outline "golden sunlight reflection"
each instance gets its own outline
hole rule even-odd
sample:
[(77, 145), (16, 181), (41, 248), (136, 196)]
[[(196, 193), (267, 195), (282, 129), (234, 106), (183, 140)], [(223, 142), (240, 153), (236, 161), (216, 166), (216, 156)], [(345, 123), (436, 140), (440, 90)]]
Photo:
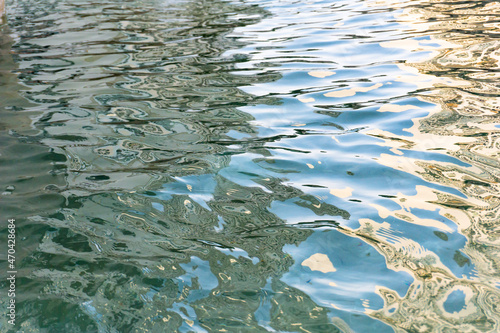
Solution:
[[(374, 159), (381, 165), (416, 176), (434, 185), (445, 186), (458, 190), (465, 198), (426, 186), (416, 185), (416, 194), (410, 195), (399, 192), (391, 199), (400, 209), (390, 209), (379, 204), (371, 203), (383, 222), (379, 223), (367, 218), (360, 220), (360, 229), (350, 231), (376, 247), (386, 258), (388, 266), (395, 270), (404, 269), (416, 277), (407, 294), (402, 296), (384, 287), (378, 287), (377, 292), (385, 300), (382, 310), (367, 310), (370, 315), (403, 330), (427, 332), (457, 329), (461, 332), (470, 331), (497, 331), (500, 326), (500, 318), (497, 307), (500, 300), (498, 268), (500, 264), (500, 236), (498, 224), (500, 217), (499, 155), (498, 100), (499, 89), (491, 70), (498, 68), (500, 43), (485, 33), (480, 36), (468, 35), (465, 31), (481, 28), (493, 33), (497, 26), (483, 23), (493, 19), (492, 13), (499, 8), (499, 3), (495, 2), (472, 8), (464, 3), (461, 7), (441, 1), (421, 6), (416, 2), (395, 5), (404, 9), (395, 18), (415, 31), (432, 32), (431, 38), (396, 40), (379, 43), (382, 47), (390, 49), (399, 48), (414, 52), (427, 52), (425, 57), (397, 65), (409, 74), (399, 75), (395, 81), (414, 85), (420, 100), (435, 105), (424, 118), (413, 119), (412, 127), (404, 129), (407, 134), (397, 134), (381, 129), (369, 129), (365, 134), (381, 139), (380, 145), (390, 148), (392, 154), (382, 153)], [(473, 265), (472, 275), (457, 276), (441, 261), (439, 256), (414, 241), (400, 236), (392, 228), (391, 224), (395, 219), (440, 230), (434, 232), (445, 240), (454, 229), (447, 221), (451, 221), (456, 225), (457, 231), (466, 237), (465, 247), (461, 250), (466, 256), (456, 252), (454, 259), (459, 265)], [(450, 156), (468, 165), (416, 158), (409, 152), (433, 152)], [(378, 108), (378, 112), (406, 112), (420, 107), (404, 103), (398, 104), (385, 104)], [(452, 295), (463, 295), (463, 307), (450, 311), (447, 301)], [(437, 210), (442, 219), (420, 217), (423, 212)]]

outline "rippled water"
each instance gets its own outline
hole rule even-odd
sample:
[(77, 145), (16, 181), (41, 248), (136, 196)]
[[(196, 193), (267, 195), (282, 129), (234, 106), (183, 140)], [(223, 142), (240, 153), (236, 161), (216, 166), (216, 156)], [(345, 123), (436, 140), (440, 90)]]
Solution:
[[(2, 239), (7, 239), (6, 218), (17, 219), (17, 327), (10, 326), (5, 315), (0, 318), (0, 331), (42, 332), (500, 332), (500, 169), (499, 2), (486, 1), (302, 1), (286, 0), (204, 1), (138, 0), (124, 1), (12, 0), (7, 7), (7, 25), (1, 26), (0, 75), (0, 147)], [(2, 277), (7, 270), (6, 251), (1, 250)], [(2, 295), (0, 306), (5, 310), (8, 299)]]

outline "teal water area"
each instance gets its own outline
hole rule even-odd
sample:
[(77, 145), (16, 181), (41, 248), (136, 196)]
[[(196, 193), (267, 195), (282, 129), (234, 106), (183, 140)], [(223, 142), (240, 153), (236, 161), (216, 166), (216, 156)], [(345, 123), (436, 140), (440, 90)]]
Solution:
[[(0, 332), (481, 332), (500, 332), (500, 151), (498, 63), (500, 59), (498, 3), (489, 1), (363, 1), (281, 0), (207, 1), (133, 0), (127, 1), (11, 0), (7, 6), (7, 23), (1, 26), (0, 43), (0, 238), (7, 244), (7, 220), (16, 218), (16, 326), (10, 325), (6, 316), (0, 316)], [(7, 309), (7, 245), (0, 250), (0, 308)]]

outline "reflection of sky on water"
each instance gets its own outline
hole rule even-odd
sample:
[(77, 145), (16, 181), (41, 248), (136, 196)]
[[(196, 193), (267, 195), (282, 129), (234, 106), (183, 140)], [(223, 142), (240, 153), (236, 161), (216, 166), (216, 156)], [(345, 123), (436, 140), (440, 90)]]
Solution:
[(165, 201), (172, 199), (172, 194), (183, 195), (187, 195), (198, 204), (206, 209), (210, 210), (206, 203), (212, 199), (214, 190), (216, 185), (216, 181), (211, 173), (206, 175), (200, 175), (181, 177), (175, 177), (175, 182), (165, 184), (162, 190), (155, 191), (156, 196), (160, 199)]
[[(355, 331), (389, 331), (388, 327), (379, 322), (371, 320), (364, 316), (365, 308), (378, 309), (383, 308), (383, 300), (373, 292), (376, 286), (385, 286), (397, 291), (401, 296), (405, 295), (413, 279), (407, 272), (394, 272), (386, 267), (385, 258), (370, 246), (359, 239), (347, 236), (335, 230), (318, 230), (297, 247), (292, 245), (286, 246), (284, 250), (295, 258), (295, 263), (282, 278), (284, 282), (309, 294), (318, 305), (332, 308), (332, 315), (341, 317)], [(301, 266), (302, 262), (314, 253), (322, 253), (327, 255), (335, 268), (336, 272), (326, 273), (312, 271), (307, 267)]]

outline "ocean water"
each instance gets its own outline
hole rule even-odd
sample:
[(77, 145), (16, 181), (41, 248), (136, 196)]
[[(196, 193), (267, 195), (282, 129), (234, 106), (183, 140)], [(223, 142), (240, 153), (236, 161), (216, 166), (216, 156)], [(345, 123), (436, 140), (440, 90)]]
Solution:
[[(500, 332), (500, 78), (499, 3), (490, 1), (280, 0), (207, 1), (137, 0), (122, 1), (12, 0), (7, 2), (7, 23), (0, 27), (0, 278), (0, 332), (429, 332)], [(12, 326), (7, 315), (8, 219), (16, 219), (16, 322)]]

